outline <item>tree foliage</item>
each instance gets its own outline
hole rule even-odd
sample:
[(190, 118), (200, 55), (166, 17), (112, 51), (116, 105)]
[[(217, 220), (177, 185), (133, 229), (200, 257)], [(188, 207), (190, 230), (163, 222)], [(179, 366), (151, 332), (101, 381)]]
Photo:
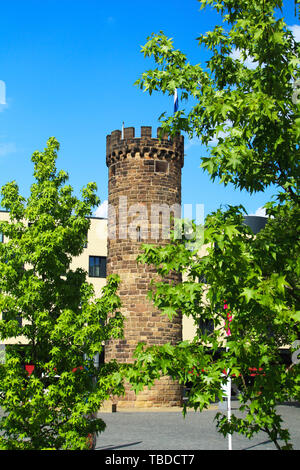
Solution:
[[(202, 167), (213, 179), (251, 193), (262, 191), (272, 184), (277, 198), (266, 204), (268, 223), (256, 236), (245, 223), (245, 208), (231, 206), (208, 215), (203, 229), (206, 254), (202, 256), (188, 244), (183, 232), (181, 241), (175, 239), (166, 247), (146, 246), (138, 261), (154, 265), (162, 277), (171, 270), (183, 273), (185, 281), (173, 286), (163, 282), (154, 285), (150, 294), (156, 306), (171, 317), (179, 312), (192, 317), (198, 326), (195, 341), (150, 348), (140, 345), (136, 352), (136, 366), (143, 374), (130, 373), (132, 384), (138, 390), (145, 383), (150, 384), (162, 373), (191, 384), (188, 405), (201, 411), (216, 399), (222, 399), (221, 385), (226, 383), (228, 373), (239, 388), (239, 408), (244, 417), (233, 415), (230, 421), (220, 413), (217, 417), (218, 429), (224, 434), (239, 432), (250, 438), (258, 431), (265, 431), (278, 448), (292, 448), (289, 433), (284, 427), (277, 409), (277, 404), (292, 399), (300, 400), (299, 363), (285, 364), (281, 356), (284, 349), (292, 352), (292, 346), (299, 337), (300, 308), (299, 219), (299, 174), (300, 100), (298, 95), (300, 48), (284, 21), (282, 0), (199, 0), (202, 8), (210, 6), (220, 13), (224, 22), (198, 38), (199, 46), (209, 48), (210, 57), (205, 66), (190, 64), (184, 54), (173, 47), (173, 41), (160, 32), (151, 36), (142, 48), (145, 57), (153, 58), (157, 67), (142, 74), (136, 84), (145, 90), (173, 94), (176, 88), (181, 91), (182, 104), (192, 102), (190, 109), (182, 109), (169, 116), (161, 115), (163, 130), (171, 134), (182, 130), (198, 138), (208, 147), (209, 155), (202, 158)], [(251, 377), (250, 368), (256, 368), (255, 377)], [(202, 328), (213, 323), (213, 330)]]
[[(64, 171), (56, 171), (56, 161), (59, 145), (55, 138), (50, 138), (44, 152), (35, 152), (31, 158), (34, 165), (34, 182), (27, 200), (21, 196), (15, 181), (2, 186), (2, 205), (9, 213), (9, 221), (0, 221), (0, 230), (6, 238), (6, 243), (0, 243), (0, 311), (2, 315), (0, 322), (0, 339), (7, 342), (5, 363), (0, 365), (0, 406), (5, 412), (0, 422), (0, 448), (5, 449), (82, 449), (88, 448), (87, 435), (104, 431), (105, 424), (100, 418), (89, 419), (111, 392), (122, 393), (122, 388), (114, 374), (118, 374), (118, 365), (110, 362), (97, 369), (92, 358), (103, 349), (104, 340), (122, 335), (122, 317), (119, 311), (120, 301), (116, 294), (119, 280), (114, 275), (109, 279), (100, 296), (96, 298), (93, 286), (86, 281), (87, 273), (82, 269), (71, 269), (72, 259), (82, 253), (90, 223), (91, 208), (98, 203), (95, 183), (90, 183), (82, 189), (82, 200), (74, 196), (72, 187), (67, 184), (68, 176)], [(31, 375), (25, 368), (26, 364), (35, 366)]]

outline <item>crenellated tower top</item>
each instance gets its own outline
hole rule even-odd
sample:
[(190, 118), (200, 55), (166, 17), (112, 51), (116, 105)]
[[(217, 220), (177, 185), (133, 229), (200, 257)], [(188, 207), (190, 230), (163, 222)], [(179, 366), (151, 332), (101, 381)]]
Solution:
[(118, 130), (113, 131), (106, 139), (106, 163), (108, 167), (112, 164), (127, 158), (135, 158), (135, 157), (164, 160), (180, 160), (182, 168), (183, 166), (183, 160), (184, 138), (182, 135), (177, 135), (173, 137), (163, 134), (161, 128), (157, 128), (157, 137), (152, 137), (152, 126), (142, 126), (140, 137), (135, 137), (135, 127), (128, 127), (124, 129), (124, 135), (122, 139), (122, 132)]

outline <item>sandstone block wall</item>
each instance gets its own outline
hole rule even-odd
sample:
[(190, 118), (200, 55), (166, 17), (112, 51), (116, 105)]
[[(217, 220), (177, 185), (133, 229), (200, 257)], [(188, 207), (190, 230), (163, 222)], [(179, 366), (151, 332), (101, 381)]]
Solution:
[[(139, 341), (143, 341), (148, 345), (160, 345), (170, 341), (173, 345), (182, 338), (182, 319), (179, 315), (171, 321), (160, 313), (147, 298), (151, 280), (158, 277), (153, 268), (136, 263), (136, 259), (141, 250), (141, 243), (165, 244), (169, 242), (170, 214), (180, 217), (181, 193), (181, 169), (183, 165), (184, 142), (182, 136), (176, 136), (173, 140), (164, 135), (160, 140), (160, 129), (157, 130), (157, 137), (153, 138), (151, 127), (143, 126), (141, 130), (141, 137), (135, 138), (135, 128), (125, 128), (124, 135), (118, 129), (107, 136), (107, 151), (106, 160), (109, 171), (108, 253), (107, 262), (107, 274), (120, 274), (121, 284), (118, 292), (123, 305), (122, 311), (126, 318), (123, 340), (112, 340), (105, 345), (105, 357), (107, 361), (113, 359), (127, 363), (132, 362), (132, 354)], [(119, 406), (172, 406), (179, 405), (181, 400), (181, 386), (164, 376), (151, 390), (146, 389), (136, 397), (132, 391), (128, 390), (124, 399), (117, 399)], [(177, 282), (181, 280), (177, 274), (172, 274), (168, 280)]]

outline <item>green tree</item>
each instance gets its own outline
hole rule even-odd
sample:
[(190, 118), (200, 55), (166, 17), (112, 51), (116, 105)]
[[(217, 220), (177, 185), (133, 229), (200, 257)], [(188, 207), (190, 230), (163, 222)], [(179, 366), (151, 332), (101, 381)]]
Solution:
[[(101, 296), (96, 298), (93, 286), (86, 281), (87, 273), (81, 269), (71, 269), (70, 262), (83, 251), (90, 222), (91, 208), (99, 203), (95, 183), (89, 183), (82, 191), (82, 201), (74, 196), (72, 187), (67, 184), (68, 176), (64, 171), (57, 171), (56, 162), (59, 145), (55, 138), (50, 138), (44, 152), (35, 152), (32, 157), (35, 181), (31, 187), (31, 193), (27, 200), (20, 195), (17, 184), (13, 181), (2, 187), (2, 205), (9, 213), (10, 220), (0, 222), (0, 230), (8, 241), (0, 246), (0, 310), (2, 317), (0, 324), (0, 341), (17, 339), (17, 344), (6, 345), (6, 362), (0, 365), (0, 405), (5, 413), (0, 422), (0, 449), (88, 449), (87, 435), (104, 431), (105, 423), (100, 419), (90, 417), (111, 394), (123, 392), (119, 377), (118, 365), (112, 362), (96, 368), (93, 359), (94, 355), (102, 350), (104, 340), (122, 335), (122, 317), (119, 311), (120, 301), (116, 294), (119, 280), (113, 276), (109, 278)], [(24, 364), (35, 365), (31, 375), (25, 369)]]
[[(282, 16), (283, 0), (199, 0), (202, 8), (210, 6), (222, 15), (224, 25), (220, 25), (198, 38), (199, 45), (207, 47), (211, 55), (205, 67), (190, 64), (182, 52), (174, 49), (172, 41), (161, 32), (150, 37), (142, 50), (145, 56), (153, 58), (158, 67), (143, 73), (137, 84), (151, 93), (156, 90), (173, 96), (175, 89), (181, 90), (182, 102), (191, 98), (192, 104), (187, 110), (182, 109), (169, 116), (161, 115), (161, 124), (165, 132), (173, 134), (181, 130), (199, 138), (209, 151), (209, 156), (202, 157), (202, 167), (213, 179), (253, 194), (273, 185), (276, 198), (266, 204), (268, 223), (256, 237), (243, 221), (247, 211), (241, 206), (218, 210), (206, 217), (202, 241), (207, 247), (206, 255), (201, 257), (182, 232), (182, 240), (175, 239), (166, 247), (146, 246), (138, 261), (154, 265), (161, 276), (173, 270), (185, 274), (185, 281), (175, 286), (160, 282), (154, 286), (150, 294), (156, 306), (171, 317), (179, 312), (192, 317), (198, 327), (195, 341), (147, 349), (140, 344), (136, 352), (136, 369), (145, 373), (130, 372), (130, 380), (137, 391), (146, 384), (150, 385), (162, 373), (192, 384), (188, 404), (200, 411), (216, 399), (222, 399), (221, 385), (227, 381), (227, 373), (240, 389), (239, 408), (244, 416), (233, 414), (231, 420), (220, 412), (217, 416), (218, 430), (225, 435), (239, 432), (250, 438), (258, 431), (265, 431), (278, 449), (292, 449), (289, 432), (283, 425), (277, 405), (287, 400), (299, 399), (300, 391), (299, 364), (291, 363), (288, 367), (282, 360), (282, 348), (286, 346), (291, 353), (300, 331), (299, 252), (299, 171), (300, 101), (297, 87), (299, 83), (299, 47)], [(257, 376), (250, 381), (250, 367), (257, 369)], [(213, 332), (202, 327), (213, 323)], [(246, 59), (253, 61), (248, 68)], [(209, 145), (216, 138), (217, 145)]]

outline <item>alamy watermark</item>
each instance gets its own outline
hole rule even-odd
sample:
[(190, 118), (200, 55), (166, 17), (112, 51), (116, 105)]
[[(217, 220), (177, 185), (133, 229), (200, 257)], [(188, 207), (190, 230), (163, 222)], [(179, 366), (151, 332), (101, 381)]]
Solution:
[(293, 89), (292, 100), (293, 104), (299, 104), (300, 102), (300, 80), (296, 80), (293, 85)]
[(2, 80), (0, 80), (0, 105), (5, 105), (6, 103), (6, 86), (4, 81)]
[(111, 240), (126, 240), (137, 241), (146, 243), (150, 242), (170, 240), (172, 238), (176, 240), (184, 238), (189, 244), (191, 249), (201, 247), (203, 243), (204, 231), (204, 204), (187, 204), (181, 205), (177, 203), (170, 205), (165, 203), (159, 204), (154, 204), (138, 203), (130, 205), (126, 196), (119, 196), (117, 204), (108, 204), (108, 218), (107, 237)]

